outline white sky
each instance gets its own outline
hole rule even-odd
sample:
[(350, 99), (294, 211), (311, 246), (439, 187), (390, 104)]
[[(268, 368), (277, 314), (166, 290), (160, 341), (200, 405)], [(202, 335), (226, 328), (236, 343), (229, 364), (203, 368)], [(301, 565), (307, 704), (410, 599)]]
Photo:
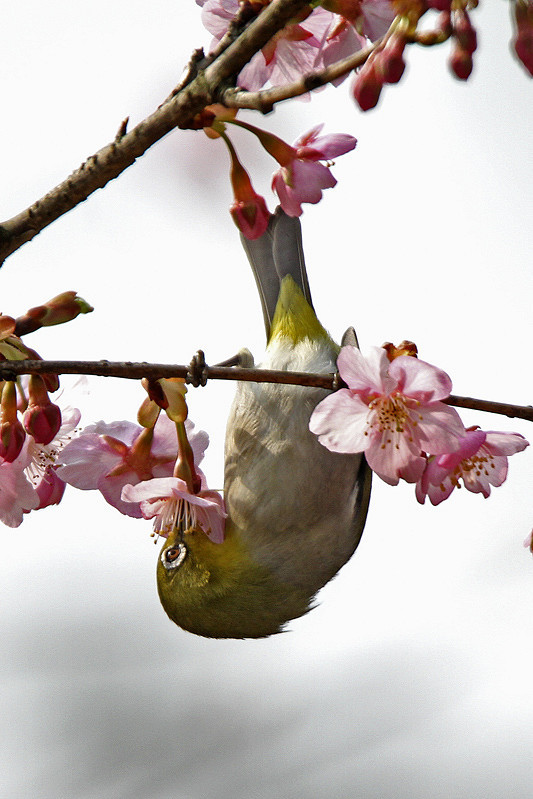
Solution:
[[(207, 641), (179, 631), (158, 606), (154, 574), (157, 550), (149, 539), (150, 523), (123, 518), (95, 494), (70, 491), (60, 507), (29, 515), (18, 530), (0, 530), (1, 672), (0, 794), (11, 797), (94, 799), (179, 799), (362, 796), (366, 799), (529, 798), (533, 725), (532, 640), (533, 561), (521, 544), (533, 524), (532, 448), (511, 459), (509, 481), (487, 501), (463, 491), (436, 509), (417, 505), (412, 487), (390, 488), (376, 479), (367, 527), (356, 556), (320, 594), (320, 606), (284, 635), (261, 641)], [(401, 86), (386, 89), (377, 110), (364, 115), (350, 102), (347, 85), (319, 93), (311, 103), (289, 103), (268, 118), (246, 117), (290, 140), (323, 120), (328, 132), (351, 132), (360, 143), (333, 168), (340, 184), (303, 215), (304, 240), (314, 301), (321, 320), (337, 338), (353, 323), (362, 347), (409, 338), (417, 342), (421, 356), (451, 373), (455, 393), (531, 404), (532, 85), (509, 51), (508, 3), (498, 0), (475, 12), (480, 43), (473, 77), (464, 85), (450, 78), (446, 64), (448, 45), (429, 51), (411, 49)], [(212, 364), (246, 345), (259, 357), (264, 344), (262, 318), (253, 282), (227, 209), (231, 201), (226, 152), (201, 133), (177, 131), (156, 146), (127, 172), (8, 259), (1, 272), (1, 310), (14, 316), (66, 289), (76, 289), (97, 311), (67, 326), (37, 332), (29, 342), (45, 357), (187, 362), (199, 346)], [(0, 219), (11, 217), (64, 178), (85, 158), (112, 139), (126, 114), (134, 125), (155, 108), (175, 84), (193, 48), (210, 41), (193, 1), (40, 3), (32, 0), (3, 9)], [(205, 469), (214, 488), (222, 486), (224, 421), (234, 388), (212, 384), (189, 394), (190, 415), (212, 438)], [(134, 417), (144, 392), (136, 384), (95, 380), (89, 397), (78, 397), (87, 421)], [(274, 208), (268, 187), (273, 164), (250, 136), (239, 130), (233, 137), (255, 184)], [(532, 435), (530, 423), (464, 411), (464, 423)]]

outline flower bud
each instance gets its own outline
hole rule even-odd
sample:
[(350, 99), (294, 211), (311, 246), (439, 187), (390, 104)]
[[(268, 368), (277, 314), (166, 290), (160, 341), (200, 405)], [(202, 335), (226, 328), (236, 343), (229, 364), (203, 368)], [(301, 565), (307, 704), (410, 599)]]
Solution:
[(459, 10), (454, 13), (453, 28), (453, 33), (461, 49), (471, 54), (477, 49), (477, 34), (470, 21), (468, 13), (463, 10)]
[(263, 196), (255, 195), (252, 199), (245, 201), (241, 201), (235, 200), (230, 207), (230, 213), (236, 225), (244, 236), (248, 239), (253, 240), (257, 239), (266, 231), (270, 215)]
[(21, 451), (26, 437), (25, 431), (17, 415), (17, 399), (15, 383), (8, 380), (3, 386), (0, 413), (0, 457), (8, 462), (12, 462), (17, 458)]
[(16, 335), (21, 336), (39, 329), (45, 326), (51, 326), (64, 323), (72, 320), (80, 314), (90, 313), (95, 309), (73, 291), (67, 291), (53, 298), (44, 304), (30, 309), (22, 316), (17, 318), (15, 331)]
[(451, 9), (451, 0), (426, 0), (428, 8), (431, 8), (440, 11), (449, 12)]
[(514, 47), (516, 54), (530, 74), (533, 76), (533, 29), (520, 31), (519, 32), (514, 43)]
[(0, 340), (8, 337), (14, 334), (16, 324), (15, 320), (11, 317), (0, 314)]
[(471, 53), (459, 47), (455, 47), (450, 57), (449, 64), (456, 77), (461, 80), (467, 80), (472, 72), (473, 66), (473, 62)]
[(416, 344), (413, 342), (408, 340), (404, 340), (397, 346), (390, 342), (386, 342), (381, 346), (386, 350), (388, 360), (391, 362), (396, 358), (400, 356), (409, 356), (417, 358), (418, 356), (418, 350)]
[(514, 5), (514, 14), (516, 26), (516, 37), (513, 46), (516, 54), (530, 74), (533, 76), (533, 2), (526, 0), (518, 0)]
[(403, 58), (403, 53), (406, 43), (405, 37), (400, 34), (392, 34), (383, 50), (379, 52), (376, 61), (376, 69), (380, 77), (384, 83), (393, 84), (399, 82), (405, 69), (405, 62)]
[(383, 82), (378, 76), (373, 64), (367, 62), (356, 76), (352, 91), (354, 98), (363, 111), (369, 110), (377, 105), (383, 84)]
[(29, 402), (23, 418), (25, 429), (34, 439), (38, 443), (46, 445), (50, 443), (56, 436), (61, 426), (61, 412), (59, 407), (50, 401), (45, 385), (41, 377), (37, 375), (31, 375), (28, 383)]
[(168, 417), (175, 422), (184, 422), (188, 415), (188, 410), (185, 398), (185, 394), (187, 390), (185, 382), (182, 378), (171, 378), (167, 379), (163, 378), (158, 381), (160, 383), (166, 402), (165, 410)]

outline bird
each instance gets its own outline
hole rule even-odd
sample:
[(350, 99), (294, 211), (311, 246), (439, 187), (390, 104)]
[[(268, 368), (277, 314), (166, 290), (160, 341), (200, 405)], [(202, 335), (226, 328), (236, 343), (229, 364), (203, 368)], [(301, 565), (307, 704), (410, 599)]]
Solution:
[[(186, 530), (176, 526), (165, 541), (158, 560), (157, 579), (159, 598), (169, 618), (186, 631), (210, 638), (263, 638), (283, 631), (289, 621), (301, 617), (314, 607), (317, 593), (351, 557), (359, 543), (366, 520), (371, 488), (371, 473), (363, 454), (336, 454), (323, 447), (309, 429), (310, 413), (329, 392), (323, 388), (239, 381), (226, 428), (224, 494), (227, 514), (224, 543), (213, 543), (200, 529)], [(257, 283), (267, 337), (266, 354), (260, 366), (267, 369), (328, 373), (335, 372), (339, 347), (317, 319), (312, 302), (304, 259), (300, 221), (278, 209), (271, 215), (266, 232), (256, 240), (241, 239)], [(353, 328), (348, 328), (341, 343), (358, 345)], [(252, 367), (252, 354), (243, 349), (240, 362)]]

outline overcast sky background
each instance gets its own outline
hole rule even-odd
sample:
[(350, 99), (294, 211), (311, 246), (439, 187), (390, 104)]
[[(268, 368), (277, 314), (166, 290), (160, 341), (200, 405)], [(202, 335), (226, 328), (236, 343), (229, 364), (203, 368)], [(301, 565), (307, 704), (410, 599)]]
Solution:
[[(154, 576), (157, 551), (149, 537), (150, 523), (124, 518), (94, 493), (69, 491), (60, 507), (29, 515), (20, 528), (0, 530), (1, 796), (40, 799), (237, 799), (363, 797), (367, 799), (530, 798), (533, 728), (533, 560), (521, 544), (533, 525), (532, 447), (511, 459), (509, 481), (487, 501), (461, 490), (439, 508), (417, 505), (412, 487), (390, 488), (376, 478), (366, 531), (355, 557), (320, 594), (320, 606), (285, 633), (262, 641), (207, 641), (181, 631), (168, 620), (158, 602)], [(359, 138), (358, 147), (333, 167), (339, 183), (316, 207), (307, 206), (302, 220), (310, 280), (318, 315), (337, 339), (350, 323), (356, 327), (362, 349), (387, 341), (415, 340), (422, 358), (449, 371), (457, 394), (531, 404), (532, 83), (510, 53), (509, 3), (495, 0), (474, 13), (480, 43), (473, 76), (465, 85), (451, 78), (446, 63), (448, 44), (428, 51), (411, 48), (403, 82), (385, 90), (377, 110), (363, 115), (350, 101), (348, 84), (282, 107), (265, 119), (246, 117), (291, 141), (322, 120), (328, 132), (348, 132)], [(9, 258), (1, 272), (1, 311), (14, 316), (66, 289), (76, 289), (97, 311), (65, 326), (41, 331), (28, 340), (43, 357), (187, 362), (199, 346), (212, 364), (247, 345), (259, 358), (264, 344), (260, 304), (228, 210), (231, 198), (225, 147), (200, 133), (177, 131), (155, 146), (136, 165)], [(31, 0), (3, 9), (1, 59), (3, 124), (0, 129), (0, 219), (8, 218), (42, 195), (114, 136), (124, 116), (136, 125), (168, 95), (194, 47), (210, 43), (193, 0), (38, 2)], [(190, 416), (212, 436), (204, 468), (213, 487), (222, 486), (224, 422), (234, 387), (212, 384), (189, 393)], [(136, 383), (93, 380), (89, 397), (78, 396), (64, 378), (65, 396), (84, 409), (84, 421), (134, 418), (144, 392)], [(242, 130), (233, 139), (259, 190), (274, 209), (269, 183), (274, 164)], [(533, 435), (530, 423), (465, 411), (464, 423)]]

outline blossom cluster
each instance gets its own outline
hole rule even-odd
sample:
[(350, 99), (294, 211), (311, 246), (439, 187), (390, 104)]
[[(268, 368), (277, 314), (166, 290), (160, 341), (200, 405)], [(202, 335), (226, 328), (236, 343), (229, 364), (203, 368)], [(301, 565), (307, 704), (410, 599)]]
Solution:
[(208, 489), (204, 473), (198, 468), (209, 442), (207, 432), (194, 430), (194, 424), (186, 418), (187, 410), (183, 396), (186, 390), (183, 380), (171, 379), (144, 385), (150, 394), (138, 413), (142, 425), (127, 421), (103, 422), (88, 426), (61, 451), (56, 472), (63, 481), (81, 490), (99, 490), (107, 502), (123, 514), (135, 518), (153, 519), (154, 533), (165, 538), (176, 526), (184, 532), (199, 528), (215, 543), (223, 542), (226, 513), (221, 493)]
[[(321, 4), (308, 7), (282, 29), (254, 56), (236, 78), (240, 88), (257, 91), (268, 83), (274, 86), (297, 82), (301, 77), (322, 70), (334, 84), (342, 82), (351, 68), (346, 66), (333, 76), (328, 69), (359, 52), (368, 44), (372, 44), (354, 75), (351, 94), (364, 112), (377, 105), (384, 85), (399, 82), (405, 70), (404, 52), (407, 45), (417, 41), (427, 46), (451, 40), (450, 68), (457, 79), (466, 80), (473, 70), (473, 55), (477, 48), (477, 34), (469, 15), (467, 0), (369, 0), (323, 0)], [(292, 146), (270, 133), (236, 118), (237, 111), (220, 105), (206, 107), (195, 119), (195, 126), (202, 127), (211, 138), (222, 137), (229, 150), (234, 201), (229, 211), (242, 234), (250, 239), (257, 239), (266, 231), (270, 214), (264, 198), (254, 190), (249, 174), (241, 163), (227, 132), (227, 124), (240, 126), (255, 135), (263, 147), (279, 164), (271, 185), (284, 211), (290, 216), (301, 216), (303, 203), (315, 204), (321, 200), (323, 189), (335, 187), (336, 181), (331, 172), (332, 160), (354, 149), (357, 139), (347, 134), (320, 135), (322, 125), (317, 126), (297, 139)], [(196, 0), (202, 8), (202, 21), (214, 37), (212, 48), (216, 48), (228, 33), (231, 23), (244, 14), (247, 20), (260, 14), (271, 0)], [(514, 0), (514, 15), (516, 26), (515, 52), (533, 75), (533, 0)], [(418, 23), (427, 11), (437, 15), (432, 29), (418, 30)]]
[[(376, 107), (384, 84), (398, 83), (405, 69), (404, 52), (406, 45), (416, 42), (429, 47), (451, 39), (450, 69), (458, 80), (468, 80), (473, 68), (473, 55), (477, 48), (477, 35), (468, 11), (478, 4), (467, 0), (352, 0), (323, 0), (307, 8), (287, 24), (256, 54), (237, 76), (237, 84), (244, 89), (255, 92), (269, 83), (273, 86), (288, 85), (311, 73), (327, 72), (329, 67), (355, 55), (368, 45), (372, 45), (362, 65), (353, 73), (352, 95), (363, 111)], [(247, 19), (260, 14), (271, 0), (195, 0), (202, 8), (202, 22), (213, 36), (212, 49), (216, 49), (228, 32), (231, 22), (239, 18), (239, 10), (247, 9)], [(529, 73), (533, 76), (533, 0), (512, 0), (512, 12), (515, 28), (513, 51)], [(419, 21), (427, 14), (433, 14), (433, 28), (419, 28)], [(346, 78), (347, 72), (330, 79), (336, 85)]]
[[(322, 124), (303, 135), (291, 146), (276, 136), (249, 124), (234, 120), (227, 120), (255, 134), (264, 148), (281, 166), (273, 175), (272, 188), (277, 194), (281, 206), (287, 215), (295, 217), (302, 215), (302, 203), (318, 203), (322, 197), (322, 190), (336, 186), (337, 182), (331, 172), (332, 159), (353, 150), (356, 145), (356, 139), (348, 134), (333, 134), (321, 136)], [(231, 178), (235, 198), (230, 212), (237, 226), (246, 237), (253, 240), (259, 238), (267, 229), (270, 213), (263, 197), (255, 192), (248, 174), (240, 162), (224, 129), (220, 134), (226, 142), (232, 159)]]
[[(60, 389), (57, 375), (49, 374), (44, 376), (34, 375), (0, 382), (0, 520), (9, 527), (18, 527), (22, 522), (24, 514), (59, 503), (64, 493), (65, 483), (57, 474), (56, 464), (59, 452), (72, 435), (80, 419), (80, 411), (70, 407), (61, 409), (48, 395)], [(94, 309), (74, 292), (64, 292), (43, 305), (35, 307), (16, 319), (5, 315), (0, 315), (0, 360), (42, 360), (36, 351), (26, 345), (21, 336), (43, 327), (64, 323)]]
[[(67, 484), (83, 490), (99, 490), (109, 504), (130, 517), (153, 519), (156, 535), (167, 536), (176, 526), (185, 531), (200, 528), (216, 543), (223, 541), (225, 513), (222, 495), (208, 489), (205, 476), (198, 467), (208, 444), (208, 435), (202, 431), (194, 431), (194, 426), (187, 418), (184, 380), (174, 379), (142, 382), (148, 394), (138, 412), (139, 425), (126, 421), (92, 424), (79, 432), (80, 410), (68, 407), (62, 408), (50, 399), (49, 393), (59, 390), (59, 379), (55, 374), (32, 375), (0, 382), (0, 521), (11, 527), (19, 527), (25, 514), (61, 502)], [(41, 360), (40, 356), (23, 342), (21, 336), (43, 327), (67, 322), (94, 309), (73, 292), (66, 292), (16, 318), (0, 315), (0, 360)]]
[[(395, 16), (394, 4), (388, 0), (330, 0), (312, 10), (308, 8), (301, 12), (300, 16), (285, 26), (261, 51), (257, 53), (238, 75), (238, 86), (251, 91), (258, 90), (268, 83), (274, 86), (286, 84), (363, 49), (369, 40), (374, 41), (385, 34)], [(202, 9), (202, 22), (213, 37), (211, 49), (215, 49), (227, 32), (232, 21), (238, 14), (241, 3), (237, 0), (195, 0)], [(249, 5), (258, 13), (269, 4), (270, 0), (257, 0)]]
[(397, 485), (400, 479), (416, 484), (416, 498), (423, 504), (427, 496), (434, 506), (448, 498), (454, 489), (463, 484), (467, 490), (488, 497), (492, 486), (499, 486), (506, 480), (509, 456), (526, 448), (529, 444), (521, 434), (480, 430), (476, 427), (465, 428), (456, 410), (443, 402), (450, 396), (452, 384), (448, 375), (437, 367), (416, 358), (414, 345), (406, 348), (405, 343), (398, 350), (391, 345), (373, 348), (365, 358), (355, 346), (341, 348), (337, 363), (340, 375), (347, 386), (325, 398), (315, 409), (311, 417), (310, 428), (322, 444), (332, 451), (344, 453), (364, 453), (369, 466), (388, 484)]

